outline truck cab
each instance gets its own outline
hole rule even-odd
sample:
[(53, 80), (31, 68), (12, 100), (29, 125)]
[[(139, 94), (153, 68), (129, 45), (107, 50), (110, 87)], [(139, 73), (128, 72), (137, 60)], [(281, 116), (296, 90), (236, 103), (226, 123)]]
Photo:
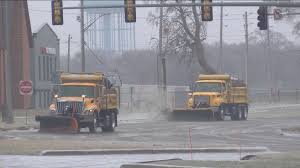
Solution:
[(188, 108), (196, 109), (197, 107), (198, 109), (205, 108), (216, 108), (226, 101), (227, 90), (226, 87), (226, 81), (222, 80), (199, 80), (194, 83), (190, 89), (188, 104), (187, 103)]

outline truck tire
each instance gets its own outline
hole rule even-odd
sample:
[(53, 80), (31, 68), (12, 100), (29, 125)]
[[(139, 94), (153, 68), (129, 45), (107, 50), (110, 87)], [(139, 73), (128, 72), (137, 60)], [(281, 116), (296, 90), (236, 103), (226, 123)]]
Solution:
[(94, 121), (90, 124), (89, 128), (89, 132), (92, 133), (96, 133), (97, 131), (97, 125), (98, 127), (97, 120), (97, 115), (94, 115), (93, 120)]
[(237, 120), (242, 120), (242, 118), (243, 112), (242, 114), (243, 110), (242, 112), (242, 106), (239, 106), (237, 109)]
[(230, 112), (230, 116), (232, 121), (237, 121), (239, 118), (239, 109), (238, 111), (237, 107), (232, 107)]
[(216, 119), (219, 121), (224, 121), (225, 117), (225, 107), (223, 106), (221, 106), (216, 114)]
[(241, 106), (237, 106), (232, 109), (235, 109), (231, 111), (231, 120), (235, 121), (242, 120), (243, 116), (243, 109), (242, 111), (243, 107)]
[(111, 113), (106, 115), (105, 118), (105, 124), (103, 125), (106, 125), (102, 127), (102, 131), (105, 132), (114, 132), (114, 130), (116, 126), (116, 124), (117, 116), (115, 112), (111, 112)]
[(248, 107), (246, 106), (244, 106), (242, 112), (242, 120), (247, 120), (248, 116)]

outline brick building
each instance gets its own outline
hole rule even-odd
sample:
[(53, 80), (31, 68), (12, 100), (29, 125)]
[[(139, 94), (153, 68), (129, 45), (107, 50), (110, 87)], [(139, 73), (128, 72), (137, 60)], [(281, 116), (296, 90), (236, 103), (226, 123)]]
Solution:
[[(8, 15), (10, 23), (10, 34), (7, 36), (10, 40), (10, 56), (12, 64), (10, 68), (11, 74), (11, 79), (12, 97), (13, 99), (12, 104), (14, 109), (30, 108), (32, 107), (31, 96), (20, 96), (18, 89), (18, 85), (20, 80), (31, 80), (31, 49), (33, 45), (32, 35), (29, 16), (27, 0), (23, 0), (21, 1), (8, 1), (9, 14)], [(6, 91), (5, 82), (5, 57), (6, 47), (4, 42), (5, 28), (5, 12), (4, 8), (0, 8), (0, 106), (4, 105), (6, 101), (5, 98), (5, 89)], [(4, 1), (0, 1), (0, 6), (6, 6)]]

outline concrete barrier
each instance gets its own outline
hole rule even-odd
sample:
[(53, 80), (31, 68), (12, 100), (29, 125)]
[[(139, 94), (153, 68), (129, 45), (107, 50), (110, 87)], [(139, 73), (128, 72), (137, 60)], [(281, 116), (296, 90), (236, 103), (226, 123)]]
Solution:
[(207, 167), (197, 167), (187, 166), (183, 166), (167, 165), (151, 164), (125, 164), (127, 165), (122, 165), (121, 168), (209, 168)]

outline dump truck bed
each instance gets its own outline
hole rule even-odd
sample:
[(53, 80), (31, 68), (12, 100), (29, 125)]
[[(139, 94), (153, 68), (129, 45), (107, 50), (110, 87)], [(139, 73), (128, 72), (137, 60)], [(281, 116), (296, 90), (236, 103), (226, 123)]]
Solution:
[(232, 103), (239, 104), (248, 104), (248, 96), (247, 96), (248, 94), (247, 87), (243, 81), (239, 80), (232, 80), (232, 85), (230, 93), (231, 94), (231, 98), (230, 102)]

